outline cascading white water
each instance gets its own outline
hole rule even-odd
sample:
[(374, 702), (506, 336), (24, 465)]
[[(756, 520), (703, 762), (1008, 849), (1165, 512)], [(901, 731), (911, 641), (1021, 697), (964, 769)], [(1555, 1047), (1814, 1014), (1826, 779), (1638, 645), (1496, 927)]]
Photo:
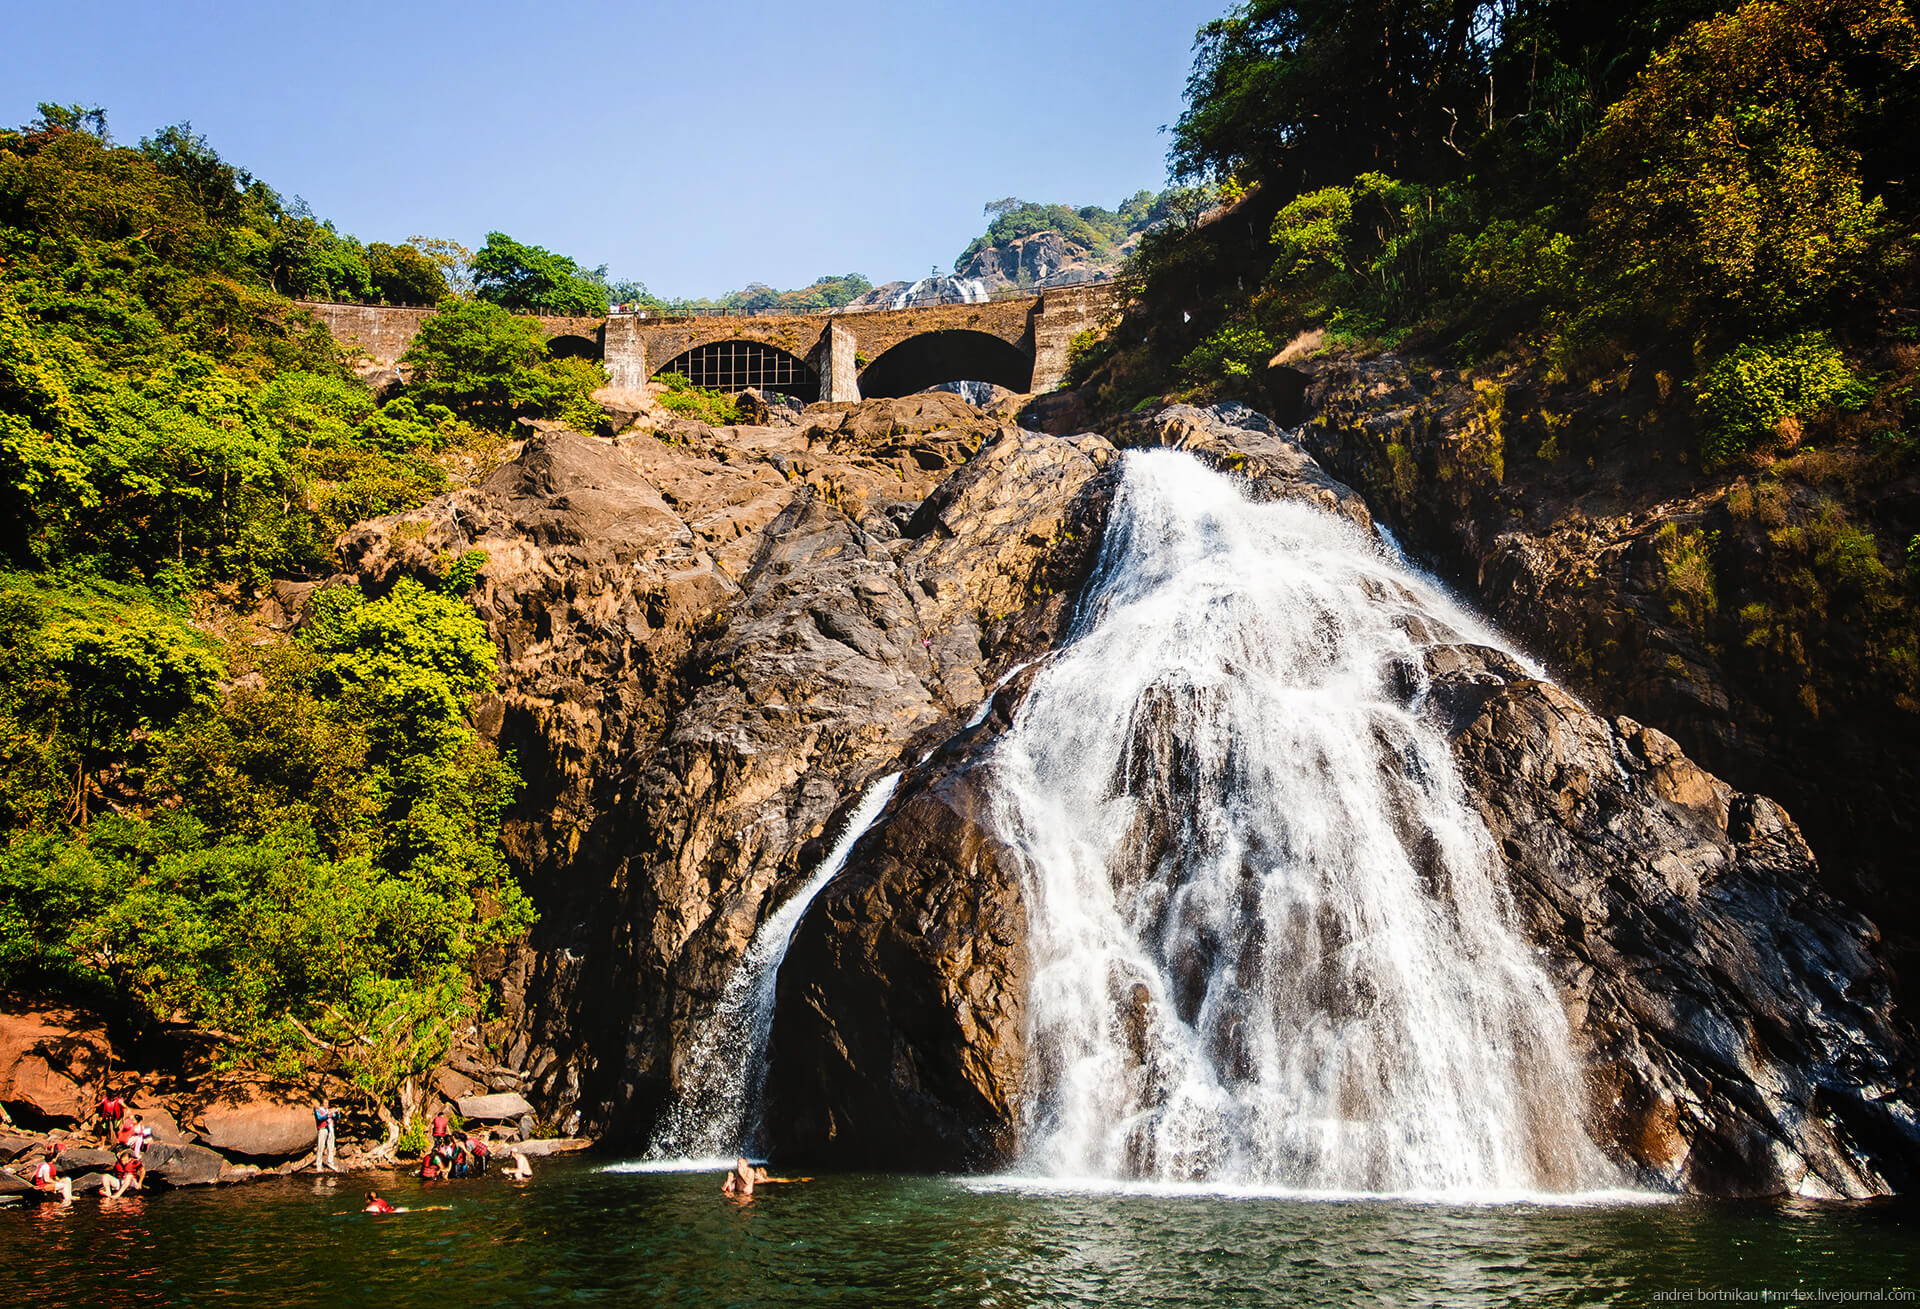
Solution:
[(811, 902), (843, 868), (852, 849), (885, 808), (901, 777), (894, 772), (870, 784), (838, 840), (801, 889), (762, 923), (728, 979), (716, 1007), (693, 1040), (678, 1095), (649, 1144), (646, 1154), (649, 1159), (728, 1157), (758, 1145), (768, 1043), (771, 1031), (778, 973), (798, 925)]
[(1026, 868), (1031, 942), (1029, 1077), (1022, 1127), (1029, 1171), (1055, 1177), (1190, 1181), (1334, 1191), (1474, 1193), (1577, 1190), (1613, 1180), (1581, 1126), (1583, 1100), (1564, 1016), (1545, 973), (1510, 925), (1508, 900), (1488, 833), (1461, 786), (1443, 732), (1422, 714), (1424, 644), (1497, 639), (1353, 525), (1306, 503), (1250, 503), (1232, 481), (1181, 452), (1128, 453), (1097, 572), (1071, 643), (1037, 679), (995, 759), (997, 820)]
[(970, 304), (987, 302), (992, 297), (984, 282), (979, 280), (942, 276), (934, 276), (917, 280), (890, 298), (887, 307), (892, 310), (940, 304)]

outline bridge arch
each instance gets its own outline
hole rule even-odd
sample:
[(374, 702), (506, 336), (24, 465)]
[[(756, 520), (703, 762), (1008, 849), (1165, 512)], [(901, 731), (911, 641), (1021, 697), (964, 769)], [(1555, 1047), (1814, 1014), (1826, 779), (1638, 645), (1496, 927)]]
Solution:
[(755, 341), (735, 339), (697, 345), (651, 371), (653, 376), (678, 372), (700, 386), (732, 393), (750, 388), (784, 393), (809, 403), (819, 398), (820, 383), (816, 372), (806, 361), (778, 347)]
[(945, 382), (966, 381), (990, 382), (1022, 394), (1032, 389), (1033, 360), (1024, 350), (993, 334), (967, 329), (951, 329), (923, 333), (904, 339), (871, 361), (859, 377), (860, 395), (870, 398), (905, 396)]
[(546, 345), (551, 358), (576, 358), (599, 360), (604, 357), (604, 349), (600, 341), (595, 338), (575, 333), (563, 333), (550, 337)]

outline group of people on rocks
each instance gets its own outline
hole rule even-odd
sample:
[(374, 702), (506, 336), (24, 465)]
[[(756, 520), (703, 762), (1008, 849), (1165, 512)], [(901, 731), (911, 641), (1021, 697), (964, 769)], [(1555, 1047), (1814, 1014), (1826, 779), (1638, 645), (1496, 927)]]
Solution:
[[(99, 1098), (92, 1116), (98, 1125), (100, 1144), (113, 1153), (113, 1160), (99, 1180), (99, 1195), (105, 1201), (143, 1189), (146, 1178), (145, 1156), (155, 1137), (143, 1114), (131, 1110), (124, 1097), (108, 1089)], [(29, 1179), (31, 1186), (44, 1197), (58, 1196), (63, 1206), (72, 1204), (74, 1179), (62, 1171), (60, 1156), (70, 1143), (55, 1138), (47, 1143), (45, 1156), (36, 1163)]]
[[(473, 1178), (485, 1176), (492, 1150), (485, 1140), (470, 1133), (455, 1133), (448, 1113), (443, 1110), (433, 1117), (430, 1128), (432, 1144), (422, 1157), (418, 1176), (425, 1181)], [(515, 1150), (511, 1152), (512, 1163), (507, 1170), (507, 1176), (523, 1179), (531, 1176), (531, 1168), (522, 1152)]]

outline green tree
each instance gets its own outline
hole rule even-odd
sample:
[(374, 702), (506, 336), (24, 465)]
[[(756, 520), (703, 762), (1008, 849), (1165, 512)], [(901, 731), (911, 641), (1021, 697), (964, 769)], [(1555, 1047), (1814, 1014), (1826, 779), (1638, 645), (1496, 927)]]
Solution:
[(1884, 70), (1912, 70), (1920, 60), (1920, 36), (1898, 0), (1755, 0), (1689, 29), (1655, 57), (1632, 92), (1612, 108), (1580, 157), (1583, 172), (1595, 187), (1587, 245), (1589, 278), (1607, 289), (1597, 311), (1681, 323), (1724, 321), (1734, 326), (1788, 324), (1836, 295), (1866, 268), (1879, 242), (1886, 206), (1866, 190), (1853, 137), (1870, 99), (1889, 83)]
[(523, 244), (501, 233), (489, 233), (481, 250), (472, 257), (471, 266), (479, 296), (511, 311), (537, 314), (593, 316), (606, 314), (608, 307), (605, 287), (571, 259), (537, 246)]
[(590, 429), (599, 417), (589, 398), (592, 391), (606, 384), (605, 370), (587, 360), (551, 358), (537, 323), (485, 300), (443, 303), (441, 311), (423, 323), (402, 361), (412, 370), (411, 393), (422, 403), (443, 405), (466, 420), (499, 429), (520, 415), (561, 418)]
[(373, 242), (365, 250), (372, 293), (385, 303), (396, 305), (433, 305), (450, 295), (450, 289), (445, 273), (436, 261), (412, 245), (394, 245)]

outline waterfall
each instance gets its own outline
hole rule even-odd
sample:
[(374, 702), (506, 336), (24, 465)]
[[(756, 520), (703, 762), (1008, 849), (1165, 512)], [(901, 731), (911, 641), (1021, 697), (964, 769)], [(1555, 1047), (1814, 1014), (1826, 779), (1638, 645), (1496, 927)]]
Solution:
[(726, 983), (715, 1009), (694, 1037), (677, 1096), (645, 1152), (649, 1159), (728, 1157), (757, 1144), (778, 972), (797, 926), (811, 902), (842, 869), (852, 849), (885, 808), (901, 777), (894, 772), (870, 784), (835, 844), (799, 891), (761, 924)]
[(1354, 525), (1303, 502), (1258, 503), (1184, 452), (1127, 453), (1099, 565), (1068, 648), (1038, 678), (995, 757), (996, 820), (1023, 863), (1030, 920), (1029, 1071), (1021, 1124), (1027, 1171), (1053, 1177), (1176, 1181), (1376, 1193), (1568, 1191), (1615, 1180), (1581, 1126), (1585, 1098), (1551, 981), (1516, 932), (1492, 840), (1459, 781), (1443, 731), (1424, 714), (1423, 646), (1448, 641), (1498, 642), (1473, 619)]
[(970, 304), (987, 302), (991, 297), (985, 283), (978, 279), (935, 276), (919, 279), (891, 297), (886, 307), (892, 310), (942, 304)]

